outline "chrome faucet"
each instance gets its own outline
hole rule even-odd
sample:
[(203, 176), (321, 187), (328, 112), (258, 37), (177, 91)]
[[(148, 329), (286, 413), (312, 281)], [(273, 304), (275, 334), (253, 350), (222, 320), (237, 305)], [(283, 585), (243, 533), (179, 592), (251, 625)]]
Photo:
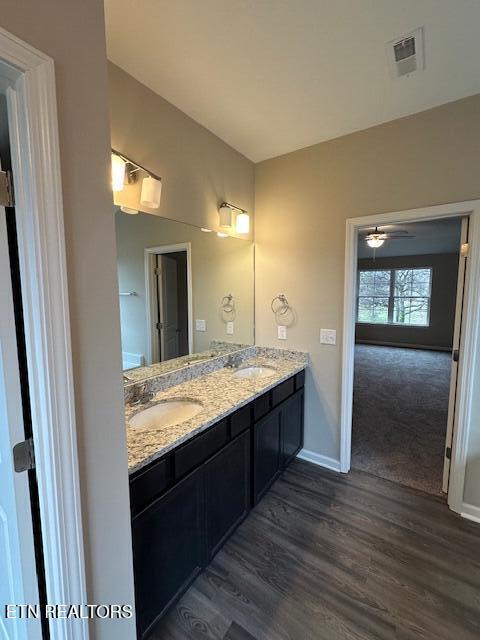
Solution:
[(238, 369), (242, 361), (240, 356), (236, 355), (230, 355), (227, 360), (226, 365), (226, 368)]

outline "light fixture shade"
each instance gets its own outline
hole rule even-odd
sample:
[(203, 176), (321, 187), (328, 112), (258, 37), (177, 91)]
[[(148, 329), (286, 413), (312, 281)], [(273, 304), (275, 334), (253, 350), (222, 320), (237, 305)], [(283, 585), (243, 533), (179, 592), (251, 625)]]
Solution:
[(147, 176), (149, 177), (144, 178), (142, 183), (141, 198), (141, 205), (154, 209), (158, 208), (160, 204), (162, 185), (161, 181), (156, 179), (151, 176)]
[(220, 207), (219, 212), (219, 226), (224, 228), (232, 226), (232, 209), (228, 206), (225, 205)]
[(111, 163), (112, 185), (112, 189), (114, 192), (123, 191), (124, 186), (126, 163), (121, 157), (116, 154), (112, 153), (111, 156)]
[(218, 231), (217, 234), (218, 237), (221, 238), (227, 238), (228, 236), (228, 234), (223, 232)]
[(248, 213), (243, 212), (236, 215), (236, 232), (240, 234), (248, 234), (250, 229), (250, 218)]
[(376, 238), (377, 237), (373, 237), (367, 240), (367, 244), (372, 248), (378, 248), (384, 244), (384, 239)]
[(120, 209), (123, 213), (127, 214), (132, 215), (138, 214), (140, 212), (136, 209), (135, 209), (125, 206), (121, 206)]

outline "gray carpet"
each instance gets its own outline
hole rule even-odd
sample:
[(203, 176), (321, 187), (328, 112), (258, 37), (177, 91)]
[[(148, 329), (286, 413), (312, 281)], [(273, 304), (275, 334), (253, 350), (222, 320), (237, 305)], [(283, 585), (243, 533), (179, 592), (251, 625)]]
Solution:
[(352, 436), (352, 467), (436, 495), (441, 494), (444, 452), (447, 418), (451, 360), (450, 353), (423, 350), (364, 345), (355, 345), (354, 398)]

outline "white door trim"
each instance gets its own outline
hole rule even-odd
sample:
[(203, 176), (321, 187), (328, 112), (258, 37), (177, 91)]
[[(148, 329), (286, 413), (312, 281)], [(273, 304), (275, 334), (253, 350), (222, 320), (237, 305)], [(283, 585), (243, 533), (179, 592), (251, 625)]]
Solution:
[(193, 290), (192, 275), (191, 242), (185, 242), (176, 244), (145, 248), (144, 252), (145, 258), (145, 280), (146, 302), (147, 340), (147, 364), (153, 364), (154, 356), (156, 350), (155, 341), (158, 341), (158, 332), (155, 328), (156, 318), (156, 312), (152, 305), (155, 294), (156, 285), (153, 277), (152, 260), (154, 256), (161, 254), (175, 253), (181, 251), (186, 251), (187, 255), (187, 292), (188, 314), (188, 344), (189, 354), (193, 354)]
[(345, 473), (349, 472), (351, 457), (351, 441), (355, 331), (355, 310), (358, 230), (365, 227), (403, 222), (412, 222), (459, 216), (470, 216), (470, 230), (469, 239), (470, 247), (466, 278), (464, 311), (460, 355), (458, 403), (456, 421), (456, 428), (453, 441), (448, 505), (453, 510), (461, 514), (462, 508), (469, 432), (473, 421), (472, 406), (475, 383), (480, 383), (476, 378), (476, 370), (475, 366), (479, 344), (480, 301), (477, 294), (480, 289), (480, 200), (470, 201), (347, 219), (346, 229), (343, 335), (341, 414), (341, 435), (340, 470)]
[[(28, 372), (43, 541), (47, 594), (50, 603), (87, 604), (75, 416), (70, 334), (58, 128), (54, 66), (53, 60), (0, 28), (0, 60), (14, 67), (17, 77), (7, 91), (13, 172), (16, 189), (16, 212)], [(89, 636), (87, 620), (58, 620), (50, 626), (51, 640), (87, 640)]]

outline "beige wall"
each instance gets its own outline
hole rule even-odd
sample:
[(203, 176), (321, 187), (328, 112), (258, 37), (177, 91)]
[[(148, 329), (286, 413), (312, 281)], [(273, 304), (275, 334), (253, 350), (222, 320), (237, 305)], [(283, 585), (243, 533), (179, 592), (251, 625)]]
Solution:
[[(213, 233), (204, 233), (197, 227), (147, 214), (129, 215), (116, 212), (116, 227), (119, 285), (121, 291), (135, 291), (138, 295), (134, 297), (121, 297), (122, 351), (147, 356), (146, 296), (144, 253), (145, 248), (189, 242), (191, 246), (193, 327), (193, 352), (199, 352), (208, 349), (212, 340), (254, 344), (254, 266), (253, 245), (252, 241), (233, 238), (219, 238)], [(221, 299), (230, 293), (234, 296), (236, 309), (233, 336), (226, 334), (226, 316), (222, 317), (219, 312)], [(195, 330), (195, 319), (205, 319), (207, 332), (199, 332)]]
[[(108, 178), (109, 142), (107, 79), (103, 5), (102, 0), (51, 0), (33, 1), (3, 0), (2, 5), (2, 27), (52, 57), (55, 61), (67, 256), (67, 270), (71, 313), (75, 394), (80, 463), (80, 475), (87, 559), (88, 596), (91, 603), (133, 603), (133, 589), (126, 449), (124, 425), (114, 227)], [(96, 621), (92, 622), (93, 639), (134, 639), (134, 621)]]
[[(473, 97), (262, 162), (256, 168), (255, 240), (256, 244), (256, 340), (259, 344), (284, 345), (309, 351), (312, 363), (307, 383), (305, 448), (335, 459), (339, 459), (339, 440), (340, 394), (345, 226), (345, 218), (471, 199), (480, 198), (480, 96)], [(297, 324), (289, 330), (287, 342), (279, 342), (269, 305), (273, 295), (285, 292), (297, 314)], [(319, 345), (320, 327), (337, 329), (337, 347)], [(479, 456), (472, 462), (466, 478), (474, 478), (473, 464), (480, 465)], [(480, 490), (475, 500), (480, 504)]]
[(252, 213), (254, 201), (254, 164), (210, 132), (116, 66), (109, 62), (110, 111), (112, 147), (125, 154), (162, 177), (162, 196), (159, 214), (168, 218), (194, 224), (201, 227), (218, 228), (218, 204), (225, 200)]

